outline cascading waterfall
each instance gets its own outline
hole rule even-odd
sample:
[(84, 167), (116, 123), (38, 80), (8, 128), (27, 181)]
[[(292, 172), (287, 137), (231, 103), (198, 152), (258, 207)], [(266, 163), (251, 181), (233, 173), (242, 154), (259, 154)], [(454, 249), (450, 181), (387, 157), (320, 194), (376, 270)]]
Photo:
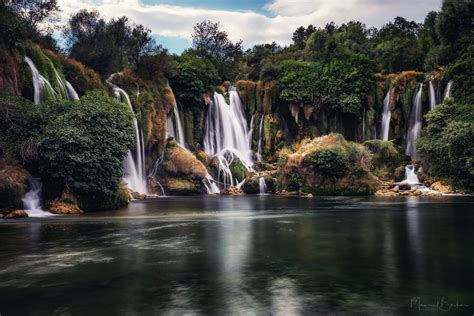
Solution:
[(51, 216), (52, 214), (44, 211), (42, 208), (41, 195), (42, 185), (40, 179), (29, 176), (28, 179), (30, 189), (25, 195), (22, 199), (24, 211), (27, 212), (29, 217), (40, 217)]
[(43, 100), (43, 90), (47, 88), (53, 98), (57, 98), (57, 94), (52, 87), (49, 81), (45, 77), (40, 74), (33, 61), (29, 57), (25, 56), (25, 61), (28, 65), (31, 71), (32, 78), (34, 91), (34, 103), (37, 104), (41, 103)]
[(246, 168), (250, 170), (253, 165), (252, 153), (249, 140), (251, 135), (244, 115), (243, 108), (239, 95), (235, 89), (229, 89), (229, 96), (230, 104), (227, 103), (223, 95), (218, 93), (214, 93), (214, 100), (210, 103), (206, 118), (206, 125), (204, 137), (204, 150), (208, 155), (217, 157), (219, 164), (219, 182), (222, 176), (222, 183), (224, 187), (231, 185), (241, 185), (237, 180), (233, 178), (230, 167), (233, 161), (237, 158), (241, 161)]
[(180, 146), (186, 149), (187, 149), (184, 133), (179, 112), (177, 105), (176, 103), (174, 106), (173, 115), (170, 116), (167, 120), (167, 128), (168, 136), (172, 136)]
[(390, 106), (391, 92), (391, 88), (387, 93), (384, 99), (384, 103), (382, 117), (380, 136), (381, 139), (387, 141), (389, 137), (389, 131), (391, 116)]
[(405, 166), (405, 178), (401, 183), (409, 184), (411, 185), (415, 185), (420, 184), (420, 182), (415, 171), (415, 166), (410, 164), (410, 165)]
[(430, 110), (433, 110), (434, 108), (437, 104), (437, 96), (432, 81), (429, 81), (429, 94), (430, 106)]
[(422, 124), (422, 97), (423, 83), (419, 83), (415, 92), (413, 102), (411, 110), (409, 130), (408, 131), (407, 137), (406, 154), (413, 159), (418, 159), (418, 154), (416, 148), (415, 141), (419, 138), (421, 134)]
[(125, 91), (111, 82), (115, 74), (113, 74), (106, 81), (111, 87), (116, 99), (127, 104), (130, 110), (133, 114), (133, 123), (135, 131), (136, 148), (135, 149), (135, 157), (130, 149), (124, 162), (125, 175), (124, 180), (133, 191), (141, 193), (148, 193), (146, 181), (145, 162), (145, 158), (143, 134), (139, 127), (129, 96)]
[(449, 81), (446, 86), (443, 98), (443, 102), (446, 98), (450, 98), (451, 96), (451, 92), (453, 81)]
[(55, 69), (55, 73), (56, 79), (61, 90), (62, 96), (67, 99), (71, 101), (75, 101), (79, 99), (79, 97), (77, 93), (73, 87), (68, 81), (64, 81), (60, 75)]
[(265, 194), (267, 190), (266, 182), (265, 181), (264, 177), (259, 177), (259, 193), (261, 194)]
[(258, 162), (261, 162), (263, 158), (262, 155), (262, 145), (263, 131), (263, 127), (264, 115), (263, 113), (259, 124), (259, 127), (258, 141), (257, 154), (257, 158)]

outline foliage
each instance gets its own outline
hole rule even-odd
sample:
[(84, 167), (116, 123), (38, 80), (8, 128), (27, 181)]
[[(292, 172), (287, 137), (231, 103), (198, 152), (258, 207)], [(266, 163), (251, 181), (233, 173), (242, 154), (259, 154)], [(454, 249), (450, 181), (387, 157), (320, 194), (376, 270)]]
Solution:
[(237, 62), (241, 58), (243, 53), (241, 40), (235, 43), (232, 42), (229, 38), (227, 32), (220, 30), (220, 23), (214, 23), (208, 20), (195, 24), (192, 38), (193, 48), (204, 57), (208, 57), (215, 64), (220, 76), (225, 80), (230, 80), (235, 79)]
[(472, 45), (467, 48), (465, 53), (452, 64), (448, 68), (446, 72), (446, 77), (453, 81), (453, 95), (457, 102), (474, 104), (474, 45)]
[(354, 55), (349, 58), (327, 62), (318, 62), (310, 63), (294, 61), (286, 61), (282, 63), (280, 85), (281, 92), (280, 97), (286, 101), (298, 104), (320, 105), (324, 109), (337, 112), (359, 118), (359, 114), (362, 104), (372, 83), (371, 70), (372, 66), (368, 58), (362, 55)]
[(151, 30), (139, 24), (135, 24), (131, 25), (127, 17), (121, 17), (107, 22), (101, 17), (99, 12), (95, 10), (89, 11), (83, 9), (71, 16), (63, 33), (66, 40), (67, 49), (71, 57), (76, 59), (91, 67), (105, 77), (120, 70), (124, 67), (129, 66), (135, 69), (139, 68), (143, 57), (160, 53), (163, 51), (161, 46), (157, 45), (151, 36)]
[(305, 158), (308, 163), (313, 167), (313, 170), (326, 176), (340, 177), (346, 174), (349, 170), (348, 159), (344, 151), (341, 147), (334, 147), (330, 148), (324, 148), (313, 153), (309, 155)]
[(197, 111), (202, 101), (202, 94), (213, 89), (213, 87), (221, 81), (216, 69), (209, 59), (199, 56), (191, 52), (186, 53), (178, 61), (177, 72), (176, 76), (170, 78), (171, 85), (176, 92), (176, 96), (180, 104)]
[(472, 145), (474, 141), (474, 108), (473, 104), (465, 104), (455, 103), (452, 99), (448, 99), (445, 103), (437, 106), (425, 116), (427, 124), (423, 131), (422, 136), (417, 143), (417, 148), (422, 158), (423, 165), (427, 170), (429, 174), (437, 178), (449, 180), (453, 184), (458, 187), (470, 190), (474, 190), (474, 149)]
[(395, 172), (397, 168), (404, 164), (405, 160), (405, 155), (401, 148), (396, 145), (391, 141), (386, 141), (375, 139), (364, 142), (364, 146), (371, 152), (372, 156), (371, 160), (373, 173), (382, 178), (389, 179), (393, 179)]

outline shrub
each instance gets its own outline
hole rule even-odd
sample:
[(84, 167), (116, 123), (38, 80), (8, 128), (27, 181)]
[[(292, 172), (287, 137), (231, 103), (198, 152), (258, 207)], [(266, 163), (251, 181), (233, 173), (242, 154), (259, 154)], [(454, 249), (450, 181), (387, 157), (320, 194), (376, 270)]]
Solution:
[(322, 174), (326, 176), (330, 176), (339, 177), (343, 176), (348, 173), (349, 167), (348, 158), (341, 147), (334, 146), (336, 147), (323, 148), (309, 155), (305, 158), (312, 167), (314, 171)]
[(474, 106), (471, 104), (464, 105), (456, 103), (452, 100), (448, 100), (443, 104), (439, 105), (433, 110), (426, 115), (427, 124), (423, 131), (422, 136), (417, 143), (417, 147), (422, 159), (424, 169), (433, 177), (443, 179), (458, 187), (474, 191), (474, 148), (472, 144), (474, 141)]

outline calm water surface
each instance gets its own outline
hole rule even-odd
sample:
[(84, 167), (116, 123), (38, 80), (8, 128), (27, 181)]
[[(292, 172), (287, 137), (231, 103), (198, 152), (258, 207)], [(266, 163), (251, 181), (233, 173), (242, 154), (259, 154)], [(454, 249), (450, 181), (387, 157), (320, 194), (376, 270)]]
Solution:
[(375, 315), (474, 315), (474, 197), (410, 198), (312, 198), (267, 196), (237, 197), (209, 197), (166, 198), (133, 203), (128, 209), (67, 217), (0, 221), (0, 315), (53, 315), (220, 314), (296, 315), (300, 314)]

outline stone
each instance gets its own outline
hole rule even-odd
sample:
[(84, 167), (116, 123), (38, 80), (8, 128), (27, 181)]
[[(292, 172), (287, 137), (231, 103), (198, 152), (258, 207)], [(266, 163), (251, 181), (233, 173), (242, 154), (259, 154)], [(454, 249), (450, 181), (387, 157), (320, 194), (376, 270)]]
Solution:
[(73, 215), (82, 214), (83, 212), (76, 204), (68, 203), (57, 200), (56, 200), (51, 203), (51, 204), (49, 208), (49, 211), (54, 214), (69, 215)]
[(242, 195), (245, 193), (240, 189), (238, 188), (233, 186), (229, 186), (220, 192), (221, 195)]
[(442, 184), (440, 181), (438, 181), (434, 183), (430, 186), (430, 189), (441, 192), (442, 193), (454, 193), (454, 191), (452, 187), (451, 186)]
[(411, 190), (411, 185), (407, 183), (400, 183), (398, 187), (399, 191), (407, 191)]
[(131, 195), (133, 199), (140, 200), (146, 199), (146, 194), (144, 194), (136, 192), (131, 192)]
[(22, 210), (15, 210), (6, 214), (3, 218), (6, 219), (25, 218), (29, 216), (28, 215), (26, 211)]
[(423, 192), (420, 190), (414, 190), (412, 193), (413, 196), (418, 196), (423, 195)]

